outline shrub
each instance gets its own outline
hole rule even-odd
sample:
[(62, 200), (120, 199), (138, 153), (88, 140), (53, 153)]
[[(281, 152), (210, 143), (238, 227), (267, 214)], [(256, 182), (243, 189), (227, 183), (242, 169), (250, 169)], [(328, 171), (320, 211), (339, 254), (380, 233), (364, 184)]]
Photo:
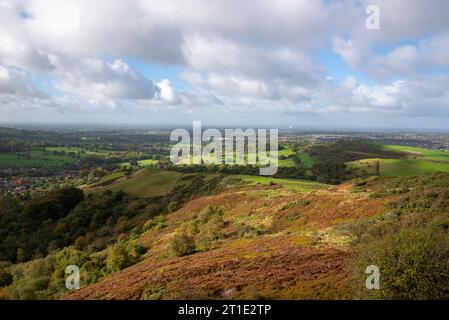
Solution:
[(169, 244), (169, 249), (172, 254), (176, 256), (183, 256), (191, 254), (195, 252), (195, 245), (193, 237), (192, 237), (188, 235), (183, 232), (178, 232), (170, 239)]
[(119, 271), (135, 262), (135, 260), (130, 251), (123, 243), (119, 243), (113, 246), (108, 249), (106, 261), (106, 265), (107, 269), (111, 272), (115, 272)]
[[(384, 299), (449, 299), (449, 278), (446, 273), (449, 268), (449, 237), (446, 231), (432, 225), (421, 228), (413, 228), (390, 233), (379, 241), (363, 244), (360, 248), (360, 257), (358, 263), (358, 267), (361, 277), (366, 278), (366, 274), (362, 273), (368, 265), (377, 265), (380, 270), (380, 290), (374, 290), (369, 293), (365, 292), (370, 297)], [(364, 283), (361, 279), (358, 283)]]
[(165, 289), (161, 287), (159, 288), (154, 288), (148, 287), (143, 290), (140, 300), (161, 300), (165, 292)]
[(224, 227), (224, 222), (221, 214), (214, 214), (208, 221), (199, 227), (200, 231), (197, 238), (197, 244), (201, 251), (202, 250), (207, 249), (211, 247), (213, 242), (223, 237), (222, 231)]

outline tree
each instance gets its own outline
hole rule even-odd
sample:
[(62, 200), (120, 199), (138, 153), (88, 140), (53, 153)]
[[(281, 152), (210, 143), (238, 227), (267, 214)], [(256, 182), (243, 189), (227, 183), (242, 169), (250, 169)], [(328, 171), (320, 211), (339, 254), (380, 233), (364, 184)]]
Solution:
[(130, 265), (134, 262), (134, 260), (127, 247), (123, 243), (119, 243), (109, 248), (107, 255), (106, 261), (106, 265), (107, 269), (111, 272), (117, 272)]

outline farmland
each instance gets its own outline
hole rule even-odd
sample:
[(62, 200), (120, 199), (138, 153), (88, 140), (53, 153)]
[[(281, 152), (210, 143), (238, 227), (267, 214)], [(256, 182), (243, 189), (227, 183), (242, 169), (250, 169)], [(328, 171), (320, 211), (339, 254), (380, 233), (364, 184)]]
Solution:
[(54, 154), (53, 152), (41, 150), (35, 150), (28, 152), (21, 152), (15, 153), (11, 152), (7, 153), (0, 153), (0, 167), (12, 167), (35, 166), (41, 166), (45, 167), (60, 166), (74, 161), (73, 157), (67, 154)]
[(376, 174), (376, 167), (378, 162), (379, 168), (379, 174), (382, 176), (408, 176), (421, 175), (436, 172), (449, 172), (449, 152), (437, 150), (431, 150), (423, 148), (397, 145), (388, 145), (382, 144), (381, 146), (383, 150), (399, 152), (405, 153), (403, 159), (364, 159), (347, 163), (350, 167), (370, 175)]
[(352, 167), (370, 174), (376, 174), (375, 170), (376, 162), (379, 161), (379, 170), (381, 176), (410, 176), (426, 174), (436, 172), (449, 172), (449, 163), (432, 161), (428, 160), (410, 159), (366, 159), (348, 163)]
[(422, 157), (426, 159), (432, 160), (443, 161), (449, 161), (449, 152), (437, 150), (431, 150), (423, 148), (397, 145), (387, 145), (383, 144), (382, 147), (386, 150), (396, 151), (408, 153), (412, 156), (418, 157)]

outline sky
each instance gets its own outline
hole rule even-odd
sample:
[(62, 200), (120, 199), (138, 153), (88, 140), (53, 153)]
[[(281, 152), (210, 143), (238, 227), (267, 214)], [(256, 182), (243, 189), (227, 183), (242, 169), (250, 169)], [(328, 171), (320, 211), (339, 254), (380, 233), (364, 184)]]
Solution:
[(224, 1), (196, 0), (0, 0), (0, 123), (81, 123), (171, 125), (186, 125), (197, 119), (209, 126), (291, 127), (300, 129), (367, 128), (444, 130), (449, 128), (449, 0), (401, 0), (228, 0)]

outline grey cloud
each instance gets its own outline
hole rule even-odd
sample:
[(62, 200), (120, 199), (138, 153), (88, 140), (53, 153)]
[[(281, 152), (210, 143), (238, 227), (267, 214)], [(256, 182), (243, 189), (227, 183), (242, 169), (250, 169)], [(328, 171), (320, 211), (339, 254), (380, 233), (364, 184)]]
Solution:
[(41, 99), (48, 98), (48, 95), (36, 88), (27, 74), (23, 71), (13, 68), (7, 68), (0, 65), (0, 95), (3, 94), (32, 97)]
[(54, 86), (60, 91), (74, 95), (96, 98), (113, 98), (136, 99), (153, 99), (158, 89), (152, 81), (144, 77), (122, 60), (118, 59), (108, 62), (94, 58), (71, 58), (54, 56), (52, 60), (57, 67), (55, 72), (57, 79)]

